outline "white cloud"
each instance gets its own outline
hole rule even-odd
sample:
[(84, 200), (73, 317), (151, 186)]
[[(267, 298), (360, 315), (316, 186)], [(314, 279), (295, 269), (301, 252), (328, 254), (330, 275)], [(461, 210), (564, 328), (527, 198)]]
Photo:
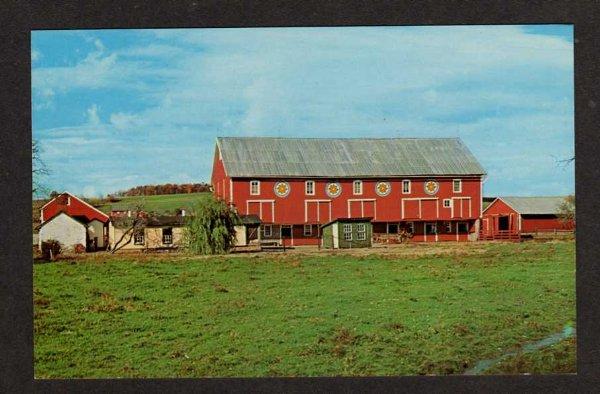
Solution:
[(118, 130), (130, 130), (135, 127), (141, 124), (141, 120), (139, 116), (131, 114), (123, 113), (113, 113), (110, 117), (110, 123)]
[(100, 120), (98, 113), (98, 108), (96, 104), (93, 104), (91, 107), (86, 110), (87, 116), (87, 120), (88, 124), (95, 126), (99, 125), (101, 123)]

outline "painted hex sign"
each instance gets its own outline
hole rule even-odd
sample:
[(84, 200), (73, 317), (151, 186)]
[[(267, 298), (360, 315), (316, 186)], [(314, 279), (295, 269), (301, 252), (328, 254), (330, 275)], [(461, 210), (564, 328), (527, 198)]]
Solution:
[(429, 180), (425, 182), (424, 187), (426, 193), (430, 195), (434, 195), (438, 192), (439, 188), (439, 184), (437, 181), (433, 180)]
[(336, 182), (331, 182), (333, 183), (328, 183), (326, 187), (326, 192), (329, 197), (336, 197), (340, 195), (341, 193), (341, 186), (340, 184)]
[(274, 189), (276, 195), (280, 197), (285, 197), (289, 194), (290, 190), (290, 187), (288, 183), (284, 181), (280, 181), (275, 184)]
[(391, 191), (391, 185), (389, 182), (385, 182), (381, 181), (383, 182), (378, 182), (376, 185), (376, 193), (380, 196), (387, 196)]

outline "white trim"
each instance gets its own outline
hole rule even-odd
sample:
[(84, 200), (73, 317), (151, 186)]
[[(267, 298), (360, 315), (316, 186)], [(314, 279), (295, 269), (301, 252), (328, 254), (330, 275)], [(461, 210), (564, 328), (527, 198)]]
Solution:
[(263, 219), (262, 214), (263, 212), (262, 207), (263, 203), (271, 203), (272, 217), (272, 221), (275, 222), (275, 210), (274, 208), (275, 200), (271, 199), (258, 199), (256, 200), (246, 200), (246, 214), (249, 214), (249, 204), (252, 203), (259, 203), (259, 217), (262, 221)]
[[(411, 193), (412, 183), (410, 179), (403, 179), (401, 182), (402, 194), (409, 194)], [(404, 189), (404, 182), (408, 182), (408, 192), (405, 192)]]
[[(249, 191), (250, 195), (260, 195), (261, 184), (260, 180), (257, 180), (253, 179), (255, 180), (250, 180), (249, 185)], [(257, 182), (257, 193), (253, 193), (252, 188), (253, 182)]]
[[(303, 232), (303, 236), (312, 236), (312, 224), (304, 224)], [(309, 231), (308, 234), (306, 230), (308, 226)]]
[[(263, 224), (263, 236), (266, 237), (272, 237), (272, 224)], [(269, 229), (269, 234), (267, 235), (265, 230), (266, 230), (267, 226)]]
[(230, 192), (229, 198), (229, 202), (232, 203), (233, 201), (233, 182), (231, 178), (230, 179), (230, 188), (229, 192)]
[(317, 204), (317, 222), (321, 223), (320, 222), (320, 203), (328, 203), (329, 205), (329, 221), (331, 221), (332, 213), (332, 203), (331, 205), (332, 200), (322, 199), (306, 199), (304, 200), (305, 210), (305, 223), (308, 222), (308, 204), (309, 202), (313, 202)]
[[(363, 181), (361, 180), (354, 180), (352, 184), (353, 185), (352, 188), (353, 195), (363, 195)], [(359, 184), (360, 186), (360, 190), (357, 194), (356, 189), (356, 185)]]
[[(452, 203), (452, 199), (450, 198), (446, 198), (441, 202), (443, 202), (442, 206), (444, 207), (442, 208), (451, 208), (451, 210), (453, 205)], [(447, 202), (449, 203), (447, 207), (445, 204)]]
[[(342, 229), (343, 231), (343, 237), (342, 237), (344, 241), (351, 241), (353, 240), (352, 233), (352, 223), (343, 223)], [(347, 226), (350, 226), (350, 230), (348, 233), (346, 230)], [(350, 238), (346, 238), (346, 234), (350, 234)]]
[[(315, 181), (313, 180), (306, 180), (305, 183), (304, 192), (305, 190), (305, 195), (315, 195)], [(307, 190), (307, 185), (310, 181), (312, 185), (312, 193), (308, 193)]]
[(428, 223), (434, 227), (435, 231), (435, 240), (437, 243), (438, 239), (438, 235), (437, 222), (424, 222), (424, 239), (426, 242), (427, 238), (427, 230), (426, 228)]
[[(452, 180), (452, 189), (453, 193), (462, 193), (462, 179), (457, 178)], [(454, 186), (454, 182), (455, 182), (458, 181), (459, 183), (459, 190), (455, 190)]]
[(367, 198), (363, 199), (349, 199), (347, 200), (347, 204), (348, 218), (352, 217), (351, 216), (351, 202), (361, 202), (361, 217), (365, 217), (364, 214), (364, 202), (373, 202), (374, 212), (374, 220), (376, 217), (376, 205), (377, 199), (372, 199)]
[[(467, 217), (471, 218), (472, 216), (472, 200), (470, 196), (461, 196), (459, 197), (451, 197), (452, 200), (467, 200), (469, 201), (469, 216)], [(451, 216), (452, 218), (457, 217), (462, 218), (464, 217), (463, 212), (463, 205), (461, 201), (460, 208), (460, 216), (455, 216), (454, 213), (454, 201), (452, 203), (452, 207)]]
[[(418, 218), (422, 218), (422, 208), (421, 201), (424, 200), (439, 200), (439, 198), (437, 197), (417, 197), (413, 198), (402, 198), (401, 201), (401, 219), (405, 219), (404, 210), (404, 202), (407, 201), (414, 201), (418, 200), (419, 202), (419, 214)], [(439, 203), (437, 203), (436, 206), (436, 215), (438, 219), (439, 217)]]

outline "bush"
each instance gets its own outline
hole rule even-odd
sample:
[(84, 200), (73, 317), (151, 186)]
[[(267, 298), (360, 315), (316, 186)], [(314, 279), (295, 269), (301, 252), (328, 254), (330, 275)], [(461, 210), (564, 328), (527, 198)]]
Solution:
[(62, 246), (59, 241), (51, 239), (42, 242), (41, 247), (41, 252), (44, 259), (53, 260), (62, 252)]
[(76, 246), (75, 244), (74, 251), (76, 253), (85, 253), (86, 251), (86, 247), (82, 244), (77, 244)]

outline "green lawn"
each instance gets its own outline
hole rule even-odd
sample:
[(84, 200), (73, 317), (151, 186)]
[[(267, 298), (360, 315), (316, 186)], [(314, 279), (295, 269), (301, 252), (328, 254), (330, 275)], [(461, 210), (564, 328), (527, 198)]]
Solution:
[(148, 196), (135, 196), (123, 197), (120, 201), (103, 205), (98, 207), (102, 211), (107, 213), (114, 209), (119, 209), (124, 210), (131, 209), (135, 209), (138, 204), (141, 204), (144, 209), (149, 212), (156, 212), (162, 214), (174, 214), (176, 209), (181, 208), (186, 208), (189, 210), (194, 207), (197, 202), (208, 197), (213, 193), (205, 192), (203, 193), (175, 194)]
[[(374, 249), (360, 255), (326, 253), (196, 258), (175, 255), (125, 256), (98, 255), (81, 259), (34, 265), (34, 296), (35, 378), (106, 377), (295, 376), (442, 374), (461, 374), (482, 359), (491, 359), (557, 332), (575, 321), (575, 257), (573, 241), (546, 243), (477, 243), (448, 246), (409, 246), (397, 249), (405, 253), (377, 255)], [(528, 364), (506, 362), (497, 372), (531, 372), (543, 360), (544, 372), (571, 372), (575, 371), (574, 341), (566, 341), (550, 356), (525, 354), (537, 362)]]

